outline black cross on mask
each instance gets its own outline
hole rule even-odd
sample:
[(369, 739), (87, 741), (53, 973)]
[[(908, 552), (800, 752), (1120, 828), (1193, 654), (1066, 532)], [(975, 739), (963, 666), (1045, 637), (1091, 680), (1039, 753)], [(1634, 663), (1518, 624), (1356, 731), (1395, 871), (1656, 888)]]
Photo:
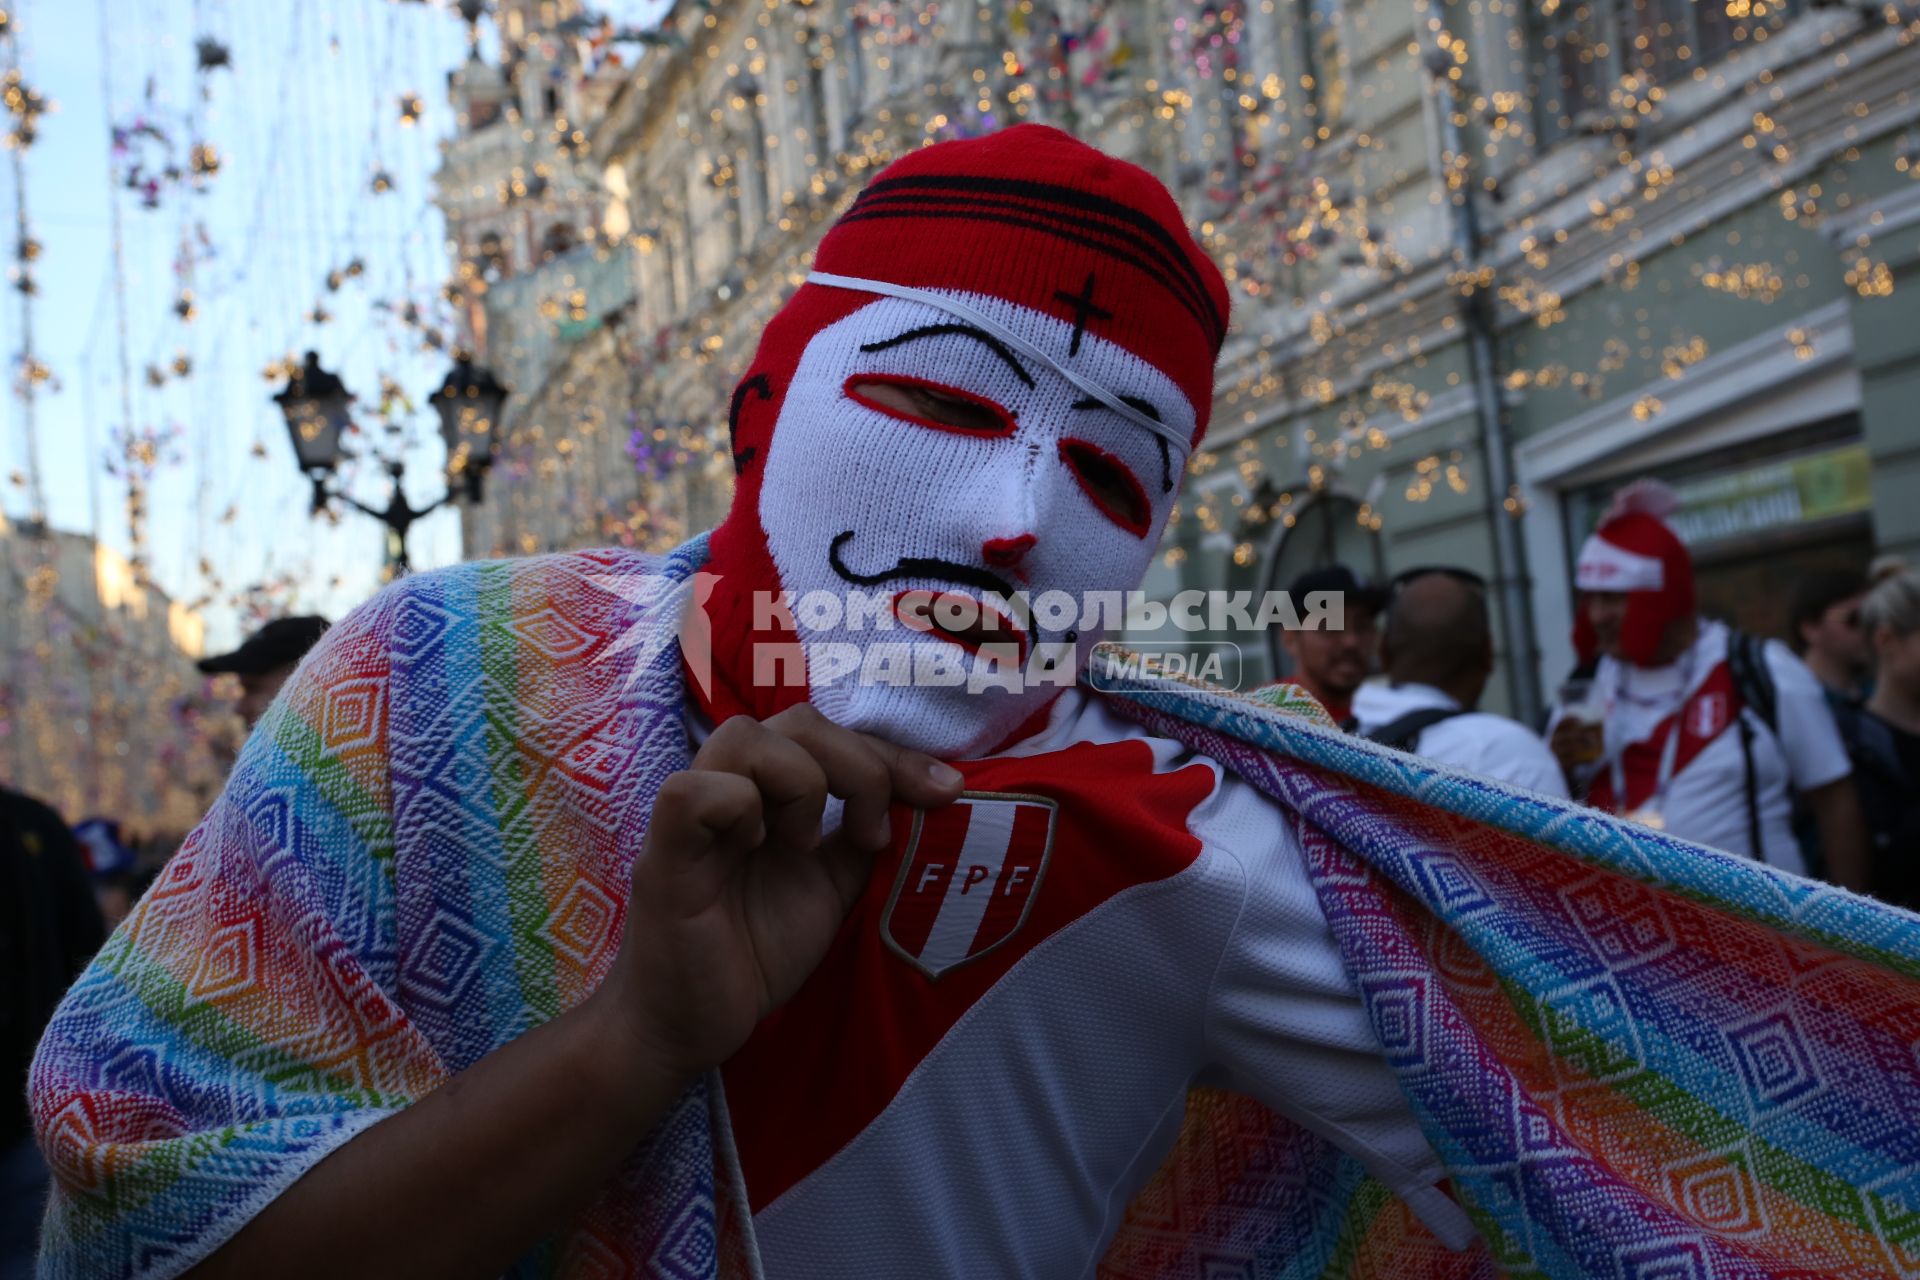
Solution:
[(1076, 319), (1069, 350), (1069, 356), (1077, 356), (1089, 318), (1108, 320), (1113, 319), (1113, 313), (1094, 304), (1095, 274), (1089, 271), (1080, 294), (1071, 294), (1064, 291), (1056, 291), (1054, 298), (1073, 307)]

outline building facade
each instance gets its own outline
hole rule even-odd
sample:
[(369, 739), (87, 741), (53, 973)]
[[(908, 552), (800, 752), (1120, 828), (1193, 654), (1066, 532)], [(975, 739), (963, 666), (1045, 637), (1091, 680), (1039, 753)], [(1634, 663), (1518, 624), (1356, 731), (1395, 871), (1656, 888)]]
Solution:
[(192, 667), (203, 640), (201, 618), (142, 581), (125, 557), (85, 535), (15, 526), (0, 518), (0, 724), (0, 780), (53, 806), (71, 823), (95, 816), (117, 819), (128, 835), (181, 837), (196, 823), (217, 794), (240, 739), (240, 725), (229, 701), (209, 695), (208, 681)]
[[(1794, 574), (1887, 551), (1919, 557), (1920, 424), (1920, 25), (1907, 7), (1782, 0), (1255, 0), (1243, 6), (1159, 0), (1107, 3), (680, 3), (644, 35), (589, 23), (556, 0), (501, 3), (505, 70), (474, 63), (453, 86), (470, 128), (450, 145), (442, 193), (469, 303), (470, 338), (515, 384), (499, 500), (466, 515), (470, 555), (615, 541), (664, 546), (716, 520), (729, 492), (725, 410), (763, 322), (803, 277), (811, 247), (871, 171), (909, 147), (1029, 118), (1058, 124), (1161, 175), (1230, 279), (1235, 305), (1213, 422), (1147, 588), (1262, 590), (1335, 558), (1373, 576), (1428, 562), (1477, 568), (1494, 583), (1502, 660), (1489, 703), (1530, 716), (1572, 663), (1570, 561), (1614, 487), (1645, 474), (1675, 485), (1708, 609), (1778, 634)], [(1240, 635), (1248, 680), (1279, 673), (1277, 645)], [(548, 168), (531, 197), (514, 183)]]

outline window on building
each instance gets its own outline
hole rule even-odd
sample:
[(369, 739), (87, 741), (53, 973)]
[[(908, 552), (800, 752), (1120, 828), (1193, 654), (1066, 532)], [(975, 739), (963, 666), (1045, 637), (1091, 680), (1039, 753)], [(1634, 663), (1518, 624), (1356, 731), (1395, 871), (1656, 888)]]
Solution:
[[(700, 164), (704, 183), (709, 188), (705, 193), (705, 206), (721, 225), (727, 259), (737, 256), (742, 248), (745, 231), (741, 198), (743, 177), (741, 171), (742, 158), (739, 153), (729, 150), (717, 150)], [(719, 270), (720, 262), (710, 256), (702, 264), (708, 273)]]
[(1683, 83), (1745, 43), (1763, 41), (1808, 7), (1808, 0), (1541, 0), (1526, 7), (1535, 83), (1536, 130), (1543, 144), (1606, 123), (1611, 117), (1636, 110), (1648, 88)]
[(807, 100), (813, 163), (822, 166), (831, 156), (832, 150), (829, 144), (829, 130), (823, 60), (816, 54), (809, 60)]
[(1299, 0), (1302, 11), (1300, 27), (1302, 46), (1302, 88), (1306, 93), (1306, 109), (1317, 138), (1325, 139), (1343, 115), (1346, 95), (1346, 70), (1339, 32), (1340, 0)]
[(477, 252), (473, 256), (482, 278), (491, 283), (503, 279), (510, 273), (511, 267), (505, 242), (498, 233), (488, 232), (481, 237)]
[(699, 276), (700, 256), (697, 230), (700, 224), (696, 218), (696, 195), (694, 166), (690, 162), (682, 167), (684, 183), (680, 201), (679, 252), (674, 259), (676, 312), (690, 305)]
[(1605, 101), (1605, 86), (1610, 76), (1609, 49), (1602, 35), (1603, 23), (1592, 5), (1600, 0), (1577, 4), (1569, 0), (1543, 0), (1536, 10), (1532, 32), (1537, 115), (1536, 130), (1543, 144), (1572, 133), (1576, 120), (1599, 114)]
[(766, 122), (760, 106), (760, 91), (757, 83), (749, 83), (743, 90), (747, 124), (740, 162), (744, 168), (742, 179), (746, 188), (746, 207), (755, 225), (742, 228), (742, 244), (750, 244), (762, 225), (772, 220), (770, 205), (770, 158), (767, 147)]
[(796, 29), (802, 75), (796, 78), (803, 87), (801, 109), (796, 123), (804, 129), (805, 154), (803, 158), (807, 167), (813, 169), (825, 163), (833, 154), (826, 73), (832, 45), (818, 25), (819, 19), (802, 23)]
[(666, 304), (666, 312), (659, 320), (664, 324), (679, 316), (684, 304), (685, 295), (681, 280), (681, 264), (684, 254), (671, 233), (661, 237), (658, 243), (662, 255), (663, 267), (662, 274)]
[(848, 4), (845, 8), (845, 27), (838, 42), (840, 55), (835, 63), (836, 72), (846, 86), (846, 103), (839, 126), (842, 138), (864, 115), (868, 103), (867, 64), (872, 48), (871, 36), (862, 36), (860, 7)]

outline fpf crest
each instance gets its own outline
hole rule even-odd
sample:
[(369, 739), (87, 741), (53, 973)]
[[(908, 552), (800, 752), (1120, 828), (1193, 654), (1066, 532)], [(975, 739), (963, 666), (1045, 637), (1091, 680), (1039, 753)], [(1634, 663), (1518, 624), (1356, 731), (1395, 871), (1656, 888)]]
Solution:
[(1058, 806), (1052, 799), (1028, 794), (967, 791), (951, 805), (931, 811), (917, 811), (888, 904), (880, 924), (885, 945), (930, 978), (987, 954), (1007, 941), (1023, 926), (1044, 878), (1052, 849)]

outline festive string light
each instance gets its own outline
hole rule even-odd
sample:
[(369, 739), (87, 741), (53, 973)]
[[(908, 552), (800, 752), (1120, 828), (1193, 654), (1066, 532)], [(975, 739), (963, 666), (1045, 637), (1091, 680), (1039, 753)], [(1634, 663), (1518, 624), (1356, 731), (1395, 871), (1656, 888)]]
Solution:
[(201, 182), (218, 174), (222, 163), (219, 151), (213, 144), (202, 142), (194, 145), (190, 154), (190, 170), (194, 178)]
[[(40, 118), (53, 107), (40, 93), (25, 81), (23, 74), (18, 67), (10, 67), (0, 79), (0, 101), (14, 121), (4, 140), (7, 147), (20, 150), (28, 149), (37, 140)], [(10, 37), (13, 29), (10, 24), (6, 31)]]
[(197, 69), (204, 73), (219, 69), (231, 69), (231, 53), (227, 46), (219, 40), (210, 36), (201, 36), (195, 40), (196, 62)]
[[(0, 50), (5, 56), (5, 72), (0, 77), (0, 97), (14, 124), (5, 137), (13, 178), (15, 210), (15, 253), (8, 275), (20, 299), (20, 347), (13, 360), (13, 391), (21, 406), (20, 424), (26, 461), (25, 484), (29, 504), (28, 519), (37, 527), (46, 517), (37, 416), (38, 395), (42, 386), (58, 389), (51, 370), (35, 353), (34, 300), (40, 292), (32, 270), (43, 249), (33, 232), (29, 213), (28, 172), (24, 155), (37, 139), (39, 118), (52, 107), (28, 84), (21, 69), (17, 27), (9, 13), (0, 24)], [(57, 572), (45, 561), (32, 572)]]

